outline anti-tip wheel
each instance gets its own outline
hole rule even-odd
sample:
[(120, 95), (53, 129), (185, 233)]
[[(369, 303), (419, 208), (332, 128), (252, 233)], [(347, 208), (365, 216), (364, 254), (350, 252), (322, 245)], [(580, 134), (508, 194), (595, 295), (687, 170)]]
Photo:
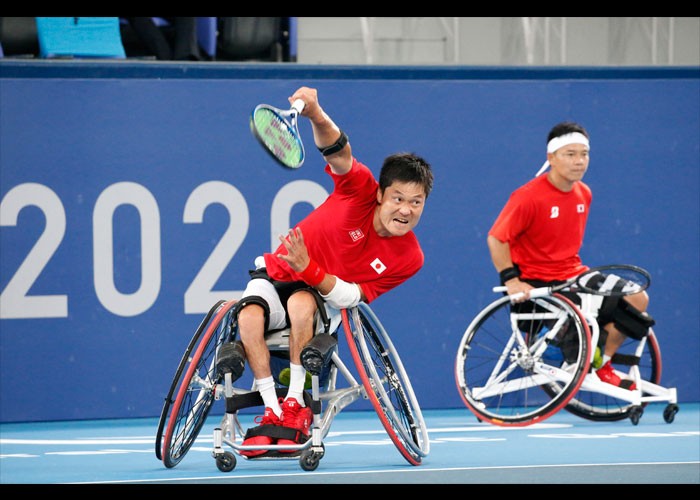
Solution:
[(671, 423), (674, 421), (676, 413), (680, 410), (677, 404), (670, 403), (666, 408), (665, 408), (663, 413), (663, 417), (666, 423)]
[(643, 413), (643, 408), (640, 406), (636, 406), (631, 408), (629, 413), (629, 417), (633, 425), (637, 425), (639, 422)]
[(310, 448), (303, 451), (301, 455), (299, 460), (301, 468), (306, 471), (313, 471), (319, 466), (320, 460), (324, 455), (324, 451), (315, 451), (311, 448)]
[(218, 469), (222, 472), (230, 472), (235, 468), (236, 464), (236, 459), (234, 454), (228, 451), (216, 456), (216, 465)]

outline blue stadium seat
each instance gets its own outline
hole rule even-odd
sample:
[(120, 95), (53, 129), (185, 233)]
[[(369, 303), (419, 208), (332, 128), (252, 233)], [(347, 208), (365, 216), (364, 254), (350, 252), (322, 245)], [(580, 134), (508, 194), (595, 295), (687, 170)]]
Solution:
[(67, 57), (86, 58), (126, 58), (120, 34), (118, 17), (37, 17), (36, 20), (40, 51), (40, 57), (45, 58)]

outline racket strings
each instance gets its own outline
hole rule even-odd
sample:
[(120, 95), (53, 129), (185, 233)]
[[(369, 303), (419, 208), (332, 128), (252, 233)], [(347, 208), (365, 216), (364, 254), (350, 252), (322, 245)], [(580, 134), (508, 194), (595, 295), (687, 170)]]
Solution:
[(298, 163), (302, 158), (301, 149), (295, 135), (290, 131), (288, 125), (278, 116), (274, 113), (268, 110), (263, 109), (256, 112), (254, 118), (254, 124), (260, 136), (263, 140), (265, 144), (273, 153), (277, 157), (285, 163), (291, 165)]
[(621, 294), (625, 295), (637, 293), (645, 289), (648, 285), (648, 280), (644, 275), (629, 270), (621, 269), (617, 269), (610, 273), (594, 272), (587, 276), (583, 276), (579, 283), (582, 288), (605, 294)]

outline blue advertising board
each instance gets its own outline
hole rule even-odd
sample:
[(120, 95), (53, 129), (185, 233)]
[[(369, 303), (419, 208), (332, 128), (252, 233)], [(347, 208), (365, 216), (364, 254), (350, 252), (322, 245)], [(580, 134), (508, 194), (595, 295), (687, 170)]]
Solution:
[(413, 278), (371, 304), (395, 342), (423, 408), (462, 407), (452, 370), (459, 340), (474, 315), (497, 296), (491, 290), (498, 280), (486, 247), (486, 234), (512, 190), (532, 178), (545, 159), (546, 134), (554, 124), (569, 119), (583, 124), (591, 134), (591, 162), (585, 181), (593, 190), (593, 203), (581, 256), (588, 266), (628, 262), (652, 272), (651, 305), (664, 361), (663, 385), (677, 387), (680, 401), (699, 401), (700, 353), (698, 280), (700, 247), (700, 80), (698, 71), (565, 71), (369, 68), (324, 68), (230, 65), (205, 70), (198, 67), (108, 63), (88, 65), (56, 62), (53, 66), (0, 64), (0, 422), (157, 416), (178, 362), (201, 319), (216, 300), (235, 298), (245, 286), (255, 257), (277, 246), (278, 237), (321, 203), (333, 188), (321, 156), (315, 150), (308, 120), (299, 122), (308, 157), (301, 170), (287, 170), (275, 164), (252, 137), (247, 120), (254, 106), (262, 102), (285, 108), (288, 97), (301, 85), (317, 88), (322, 106), (349, 136), (355, 156), (378, 175), (383, 158), (397, 151), (414, 151), (432, 163), (436, 182), (416, 232), (425, 254), (425, 267)]

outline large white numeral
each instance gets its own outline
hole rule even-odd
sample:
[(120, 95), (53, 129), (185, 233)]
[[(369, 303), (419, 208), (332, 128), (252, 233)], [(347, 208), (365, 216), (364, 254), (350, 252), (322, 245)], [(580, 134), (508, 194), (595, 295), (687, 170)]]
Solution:
[[(93, 213), (93, 239), (94, 283), (97, 297), (106, 309), (117, 315), (124, 316), (135, 316), (149, 309), (159, 294), (161, 278), (160, 218), (157, 202), (147, 188), (132, 182), (120, 182), (110, 186), (101, 193), (96, 202)], [(114, 283), (113, 234), (113, 216), (117, 207), (124, 204), (132, 205), (138, 210), (140, 219), (141, 259), (141, 282), (138, 290), (130, 294), (124, 294), (118, 291)]]
[(309, 202), (315, 209), (326, 200), (328, 196), (327, 191), (320, 185), (314, 182), (306, 180), (298, 180), (290, 183), (283, 187), (275, 197), (272, 204), (270, 217), (271, 221), (271, 252), (275, 251), (280, 243), (278, 235), (286, 235), (289, 228), (293, 225), (290, 220), (291, 211), (294, 205), (300, 202)]
[(65, 210), (58, 196), (48, 187), (34, 183), (24, 183), (16, 186), (7, 193), (0, 204), (0, 226), (16, 226), (18, 214), (24, 207), (35, 205), (43, 212), (46, 219), (45, 229), (14, 275), (0, 295), (0, 318), (68, 317), (67, 295), (42, 295), (32, 296), (27, 293), (60, 244), (65, 233), (66, 223)]
[(215, 302), (222, 299), (227, 300), (236, 299), (241, 296), (243, 290), (223, 291), (216, 291), (212, 289), (245, 238), (249, 225), (249, 214), (246, 201), (238, 189), (231, 185), (220, 181), (210, 181), (199, 186), (192, 192), (187, 201), (184, 210), (183, 223), (202, 223), (204, 213), (207, 207), (214, 203), (222, 204), (227, 210), (229, 214), (229, 225), (222, 237), (186, 291), (184, 297), (184, 305), (185, 313), (206, 313)]
[[(106, 309), (119, 316), (133, 316), (143, 313), (153, 305), (159, 294), (161, 283), (161, 267), (160, 216), (157, 202), (147, 188), (132, 182), (120, 182), (110, 186), (101, 193), (96, 202), (93, 213), (93, 254), (95, 291), (99, 300)], [(40, 184), (29, 183), (19, 185), (8, 192), (0, 204), (0, 225), (13, 226), (17, 224), (17, 216), (24, 207), (34, 205), (40, 208), (46, 217), (46, 228), (0, 296), (0, 318), (67, 317), (67, 295), (27, 295), (30, 289), (62, 241), (66, 227), (65, 211), (59, 198), (52, 190)], [(189, 314), (206, 313), (216, 300), (239, 298), (243, 290), (212, 290), (246, 237), (249, 227), (249, 215), (247, 203), (238, 189), (222, 181), (211, 181), (198, 186), (187, 199), (183, 215), (183, 223), (202, 223), (205, 210), (209, 205), (217, 203), (225, 207), (229, 215), (228, 227), (184, 294), (184, 313)], [(113, 216), (120, 205), (132, 205), (137, 209), (140, 217), (141, 263), (141, 282), (137, 291), (129, 294), (118, 291), (114, 279)], [(316, 208), (326, 200), (328, 193), (322, 186), (312, 181), (301, 180), (289, 183), (280, 190), (274, 198), (270, 213), (271, 251), (275, 250), (279, 244), (278, 234), (284, 234), (294, 224), (290, 221), (292, 209), (297, 203), (306, 202)]]

